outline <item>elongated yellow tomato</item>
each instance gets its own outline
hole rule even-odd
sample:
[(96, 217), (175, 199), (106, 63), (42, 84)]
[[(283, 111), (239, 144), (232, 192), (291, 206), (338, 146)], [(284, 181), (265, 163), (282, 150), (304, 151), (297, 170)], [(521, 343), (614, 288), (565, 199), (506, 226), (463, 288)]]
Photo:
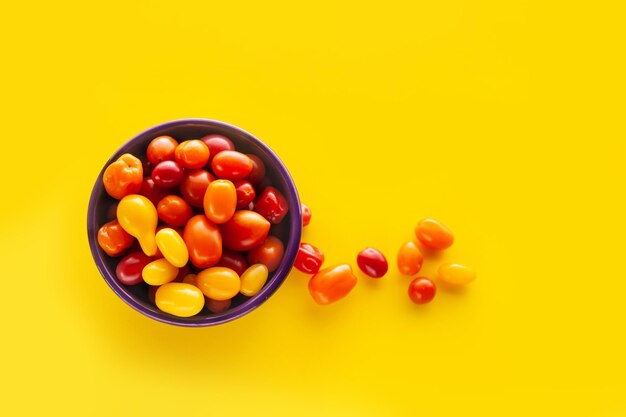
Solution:
[(256, 264), (251, 266), (242, 274), (240, 278), (241, 282), (241, 286), (240, 291), (243, 295), (249, 296), (253, 296), (257, 294), (263, 287), (268, 277), (268, 269), (266, 265), (262, 264)]
[(235, 212), (237, 204), (237, 198), (236, 189), (233, 183), (228, 180), (221, 179), (210, 182), (204, 196), (203, 204), (205, 215), (212, 221), (217, 224), (222, 224), (228, 221), (232, 217)]
[(196, 277), (196, 286), (201, 290), (203, 294), (212, 299), (217, 300), (226, 300), (231, 298), (239, 293), (241, 285), (240, 279), (236, 272), (229, 268), (223, 267), (213, 267), (201, 271)]
[(162, 285), (170, 282), (176, 279), (179, 271), (178, 268), (169, 263), (165, 258), (161, 258), (147, 264), (142, 271), (142, 279), (148, 284), (154, 286)]
[(158, 219), (156, 208), (150, 200), (143, 196), (135, 194), (131, 194), (122, 198), (117, 207), (117, 218), (119, 223), (123, 229), (138, 240), (144, 253), (149, 256), (154, 256), (157, 251), (157, 247), (155, 239), (155, 235)]
[(157, 231), (155, 238), (157, 246), (160, 251), (166, 260), (174, 266), (180, 268), (186, 265), (189, 259), (189, 255), (187, 247), (183, 239), (174, 229), (169, 228), (165, 228)]
[(190, 317), (199, 313), (203, 308), (205, 301), (204, 296), (200, 290), (191, 284), (173, 282), (162, 285), (156, 290), (155, 300), (156, 304), (159, 309), (167, 313), (180, 317)]
[(439, 267), (438, 272), (438, 278), (443, 282), (453, 285), (457, 285), (459, 286), (468, 284), (476, 279), (476, 272), (471, 268), (463, 265), (457, 264), (444, 264)]

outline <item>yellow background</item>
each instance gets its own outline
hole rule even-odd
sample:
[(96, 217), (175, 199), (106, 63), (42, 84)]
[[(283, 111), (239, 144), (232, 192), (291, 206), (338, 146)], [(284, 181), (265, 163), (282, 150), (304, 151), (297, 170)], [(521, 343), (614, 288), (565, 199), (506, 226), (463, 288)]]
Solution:
[[(0, 415), (190, 416), (229, 415), (307, 416), (626, 416), (624, 221), (624, 14), (617, 2), (499, 1), (336, 2), (309, 2), (134, 2), (12, 2), (0, 14), (2, 108), (0, 242), (2, 262)], [(213, 328), (191, 329), (168, 326), (143, 317), (121, 302), (99, 276), (88, 249), (85, 224), (89, 192), (105, 160), (127, 139), (158, 122), (185, 117), (205, 117), (229, 121), (257, 135), (275, 149), (293, 173), (303, 201), (313, 207), (313, 220), (303, 237), (326, 251), (328, 265), (354, 261), (358, 251), (369, 244), (383, 250), (393, 267), (381, 282), (364, 278), (346, 300), (324, 308), (314, 304), (307, 293), (305, 276), (295, 272), (265, 306), (236, 322)], [(426, 215), (438, 218), (455, 231), (457, 243), (438, 259), (428, 259), (422, 272), (430, 277), (441, 261), (456, 261), (476, 267), (479, 279), (460, 294), (441, 291), (429, 306), (413, 306), (405, 294), (409, 279), (399, 276), (394, 265), (397, 247), (412, 236), (414, 224)]]

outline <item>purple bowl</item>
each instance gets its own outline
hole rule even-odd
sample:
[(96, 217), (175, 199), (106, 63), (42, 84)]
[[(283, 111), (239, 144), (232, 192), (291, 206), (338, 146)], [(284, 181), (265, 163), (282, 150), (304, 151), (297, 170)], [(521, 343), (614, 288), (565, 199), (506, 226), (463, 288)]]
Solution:
[[(298, 250), (302, 232), (301, 209), (299, 198), (294, 182), (285, 166), (276, 154), (260, 140), (251, 134), (231, 124), (208, 119), (181, 119), (160, 124), (139, 134), (127, 142), (106, 162), (97, 179), (91, 194), (88, 209), (87, 226), (89, 243), (94, 260), (102, 276), (114, 292), (126, 303), (137, 311), (155, 320), (174, 325), (192, 327), (212, 326), (233, 320), (250, 312), (265, 302), (281, 285), (291, 270)], [(163, 135), (169, 135), (180, 141), (199, 138), (209, 134), (221, 134), (232, 140), (238, 151), (254, 154), (262, 159), (266, 167), (266, 175), (271, 181), (273, 186), (279, 189), (287, 199), (290, 209), (288, 214), (279, 225), (273, 225), (270, 234), (274, 234), (282, 240), (285, 246), (284, 258), (277, 270), (271, 273), (263, 289), (254, 297), (246, 297), (240, 294), (234, 298), (231, 308), (222, 313), (216, 314), (210, 313), (205, 307), (198, 315), (187, 318), (177, 317), (161, 311), (149, 302), (148, 295), (148, 285), (143, 283), (133, 286), (127, 286), (120, 283), (115, 276), (116, 265), (122, 257), (116, 258), (109, 257), (99, 246), (97, 240), (97, 231), (105, 223), (115, 218), (117, 201), (109, 196), (104, 189), (102, 179), (103, 173), (106, 167), (125, 153), (144, 155), (148, 144), (153, 138)]]

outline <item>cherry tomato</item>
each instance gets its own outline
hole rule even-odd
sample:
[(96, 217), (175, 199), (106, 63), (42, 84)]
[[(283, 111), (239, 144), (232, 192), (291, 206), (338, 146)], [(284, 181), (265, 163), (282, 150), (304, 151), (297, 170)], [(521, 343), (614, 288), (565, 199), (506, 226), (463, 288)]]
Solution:
[(227, 267), (233, 270), (239, 275), (243, 274), (243, 272), (247, 269), (249, 265), (245, 257), (242, 253), (225, 249), (222, 251), (222, 256), (217, 266)]
[(110, 164), (103, 173), (103, 182), (105, 190), (110, 196), (119, 200), (128, 195), (138, 193), (141, 189), (143, 178), (143, 167), (141, 161), (132, 155), (127, 153), (122, 155), (118, 160)]
[(415, 230), (416, 236), (421, 243), (427, 248), (433, 250), (443, 250), (448, 248), (454, 243), (454, 237), (451, 231), (445, 226), (439, 222), (433, 219), (423, 219), (418, 224)]
[(416, 277), (410, 284), (408, 290), (408, 294), (411, 300), (416, 304), (424, 304), (430, 302), (434, 297), (436, 293), (436, 287), (433, 281), (427, 278), (423, 277)]
[(255, 202), (255, 210), (273, 224), (277, 224), (281, 222), (288, 212), (289, 208), (286, 200), (282, 194), (275, 187), (267, 186), (262, 192)]
[(423, 255), (415, 242), (407, 242), (402, 245), (398, 252), (397, 263), (399, 272), (404, 275), (411, 276), (417, 274), (421, 270), (423, 262)]
[(212, 174), (205, 170), (200, 169), (194, 170), (185, 173), (180, 186), (180, 192), (182, 197), (193, 207), (203, 207), (204, 196), (207, 188), (211, 181), (215, 180)]
[(314, 274), (318, 272), (322, 265), (325, 259), (323, 252), (318, 248), (308, 243), (302, 242), (300, 244), (298, 252), (295, 260), (294, 267), (302, 272), (309, 274)]
[(156, 166), (162, 161), (173, 160), (175, 159), (175, 150), (178, 145), (178, 142), (170, 136), (161, 136), (156, 138), (151, 141), (147, 148), (146, 153), (148, 159), (152, 164)]
[(254, 199), (256, 195), (255, 189), (252, 184), (248, 181), (243, 180), (233, 181), (236, 191), (237, 198), (237, 202), (236, 209), (242, 209), (247, 208)]
[(261, 244), (267, 237), (270, 227), (270, 223), (258, 213), (247, 210), (238, 210), (227, 223), (220, 225), (221, 233), (223, 240), (223, 245), (228, 249), (238, 251), (247, 251), (252, 249)]
[(183, 177), (183, 170), (177, 162), (168, 160), (161, 162), (157, 165), (155, 167), (152, 173), (152, 178), (154, 182), (157, 186), (164, 187), (173, 187), (178, 185), (181, 181)]
[(315, 302), (322, 305), (329, 304), (334, 302), (346, 296), (355, 286), (357, 282), (357, 278), (353, 273), (349, 264), (343, 264), (338, 266), (323, 269), (314, 275), (310, 280), (308, 285), (309, 291)]
[(167, 189), (163, 188), (156, 185), (151, 177), (145, 177), (143, 180), (141, 190), (140, 188), (139, 194), (144, 196), (150, 200), (156, 207), (159, 202), (171, 192)]
[(155, 297), (155, 303), (159, 309), (167, 313), (180, 317), (190, 317), (199, 313), (204, 306), (205, 298), (199, 289), (193, 285), (184, 283), (167, 283), (158, 288)]
[(175, 154), (175, 159), (183, 168), (198, 169), (203, 167), (208, 163), (210, 152), (206, 144), (200, 140), (188, 140), (181, 143), (176, 147)]
[(183, 238), (187, 246), (191, 263), (198, 268), (206, 268), (216, 265), (219, 261), (222, 255), (222, 236), (217, 226), (204, 215), (195, 215), (187, 223), (184, 229)]
[(206, 144), (210, 152), (209, 160), (208, 163), (210, 164), (215, 155), (222, 151), (227, 150), (235, 151), (235, 147), (232, 141), (224, 136), (217, 134), (212, 134), (199, 139)]
[(118, 222), (124, 229), (127, 232), (138, 240), (144, 253), (149, 256), (154, 256), (157, 251), (155, 236), (158, 219), (156, 209), (152, 203), (146, 197), (136, 194), (124, 196), (117, 206), (116, 214)]
[(249, 175), (253, 168), (252, 161), (247, 155), (236, 151), (226, 150), (218, 153), (212, 160), (212, 165), (213, 173), (219, 178), (232, 180), (243, 179)]
[(263, 162), (258, 156), (251, 154), (246, 154), (252, 162), (252, 170), (248, 176), (247, 175), (247, 180), (251, 183), (255, 185), (259, 184), (265, 177), (266, 170)]
[(357, 257), (357, 263), (360, 269), (367, 275), (373, 278), (381, 278), (388, 272), (388, 264), (386, 258), (381, 252), (374, 248), (366, 248), (359, 253)]
[(114, 257), (120, 255), (133, 244), (134, 238), (122, 228), (117, 220), (112, 220), (101, 227), (98, 232), (97, 237), (99, 245), (107, 255)]
[(116, 274), (117, 278), (122, 284), (129, 285), (135, 285), (143, 282), (142, 271), (145, 266), (153, 260), (142, 252), (133, 252), (124, 257), (118, 264), (116, 268)]
[(197, 274), (196, 279), (196, 284), (205, 296), (215, 300), (225, 300), (230, 299), (239, 293), (241, 285), (240, 279), (236, 272), (228, 268), (222, 267), (213, 267), (204, 270)]
[(147, 177), (151, 176), (151, 174), (153, 170), (155, 165), (150, 162), (146, 157), (145, 157), (140, 158), (140, 159), (142, 163), (143, 173), (144, 178)]
[(156, 233), (155, 240), (160, 251), (166, 260), (175, 267), (180, 268), (186, 265), (188, 261), (188, 250), (184, 241), (178, 232), (171, 228), (164, 228)]
[(307, 227), (310, 222), (312, 215), (310, 208), (306, 205), (305, 204), (301, 204), (302, 208), (302, 219), (303, 227)]
[(270, 272), (275, 271), (281, 263), (284, 253), (284, 246), (281, 240), (274, 236), (268, 236), (263, 243), (250, 251), (247, 257), (248, 261), (251, 265), (256, 264), (264, 264)]
[(468, 284), (476, 279), (476, 272), (469, 267), (463, 265), (457, 264), (442, 264), (438, 269), (438, 277), (441, 281), (451, 285), (460, 286)]
[[(183, 236), (183, 231), (181, 228), (173, 226), (165, 225), (161, 225), (156, 228), (155, 237), (155, 243), (156, 241), (156, 234), (160, 231), (164, 229), (169, 228), (173, 229), (179, 236)], [(157, 249), (156, 253), (153, 257), (153, 259), (157, 259), (165, 257), (164, 256), (161, 252), (157, 244)], [(181, 278), (179, 273), (179, 276), (182, 280), (182, 276)]]
[[(179, 272), (177, 276), (174, 281), (177, 282), (183, 282), (183, 279), (187, 276), (191, 274), (191, 273), (190, 269), (188, 265), (182, 266), (184, 267), (179, 268)], [(180, 234), (181, 236), (183, 235), (181, 234)]]
[(234, 184), (228, 180), (219, 179), (211, 182), (208, 187), (204, 196), (204, 213), (210, 220), (217, 224), (223, 224), (231, 218), (235, 212), (237, 203), (237, 194)]
[(265, 284), (268, 277), (268, 269), (266, 265), (262, 264), (253, 264), (240, 276), (240, 293), (246, 296), (250, 297), (258, 294)]
[(164, 222), (170, 225), (180, 227), (184, 226), (193, 214), (191, 206), (181, 197), (174, 195), (169, 195), (158, 202), (157, 209), (158, 217)]
[(215, 300), (205, 297), (205, 304), (208, 310), (213, 313), (216, 314), (223, 312), (229, 309), (232, 303), (231, 299), (223, 300)]
[(147, 264), (142, 271), (142, 278), (147, 284), (155, 286), (164, 284), (173, 281), (178, 276), (179, 269), (168, 262), (166, 259), (162, 258), (153, 261)]

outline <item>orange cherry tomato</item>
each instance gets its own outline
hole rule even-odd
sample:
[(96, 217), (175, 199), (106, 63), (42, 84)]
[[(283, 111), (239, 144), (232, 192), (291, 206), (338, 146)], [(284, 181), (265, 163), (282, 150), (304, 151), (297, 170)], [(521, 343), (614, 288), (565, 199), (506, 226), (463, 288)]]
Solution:
[(110, 196), (119, 200), (128, 195), (137, 193), (141, 190), (143, 179), (143, 167), (141, 161), (132, 155), (127, 153), (122, 155), (118, 160), (109, 165), (106, 169), (103, 175), (103, 182), (105, 189)]
[(205, 170), (199, 169), (185, 173), (185, 174), (180, 185), (180, 194), (192, 207), (203, 207), (204, 196), (210, 182), (215, 180), (212, 174)]
[(268, 236), (264, 242), (249, 252), (247, 258), (250, 265), (259, 264), (263, 264), (268, 268), (269, 272), (275, 271), (281, 263), (284, 253), (284, 246), (281, 240), (274, 236)]
[(217, 224), (222, 224), (228, 221), (232, 217), (235, 212), (237, 204), (237, 195), (235, 186), (231, 181), (220, 179), (211, 182), (208, 186), (204, 198), (204, 211), (206, 216), (212, 221)]
[(432, 219), (423, 219), (417, 224), (415, 231), (416, 236), (421, 243), (427, 248), (433, 250), (443, 250), (448, 248), (454, 243), (454, 237), (451, 231), (445, 226), (436, 220)]
[(113, 220), (103, 225), (99, 230), (97, 236), (98, 242), (101, 248), (110, 256), (115, 257), (120, 255), (133, 244), (134, 238), (122, 228), (117, 220)]
[(338, 266), (322, 269), (311, 278), (308, 285), (309, 291), (315, 302), (322, 305), (329, 304), (334, 302), (346, 296), (355, 286), (357, 282), (357, 278), (348, 264), (343, 264)]
[(193, 213), (191, 206), (181, 197), (174, 195), (169, 195), (158, 202), (157, 209), (158, 218), (170, 225), (180, 227), (184, 226), (191, 217), (192, 217)]
[(398, 268), (401, 274), (409, 276), (415, 275), (421, 270), (423, 262), (423, 256), (416, 243), (410, 241), (401, 246), (398, 252), (397, 262)]
[[(231, 250), (238, 251), (248, 251), (260, 245), (267, 237), (270, 227), (270, 223), (262, 216), (254, 211), (246, 210), (238, 210), (229, 221), (220, 226), (224, 247)], [(218, 155), (228, 151), (224, 151)]]
[(209, 159), (210, 152), (206, 144), (200, 140), (187, 140), (178, 145), (175, 150), (175, 159), (182, 167), (192, 169), (199, 169), (206, 165)]
[(218, 153), (212, 160), (212, 166), (213, 172), (217, 177), (231, 180), (244, 179), (250, 174), (253, 168), (252, 160), (246, 155), (237, 151), (225, 150)]
[(148, 146), (146, 152), (147, 157), (150, 162), (155, 166), (162, 161), (173, 160), (175, 159), (175, 150), (178, 145), (178, 142), (170, 136), (161, 136), (152, 140)]
[(204, 215), (195, 215), (187, 223), (183, 232), (183, 239), (187, 246), (191, 263), (198, 268), (207, 268), (216, 265), (219, 261), (222, 255), (222, 236), (218, 227)]

